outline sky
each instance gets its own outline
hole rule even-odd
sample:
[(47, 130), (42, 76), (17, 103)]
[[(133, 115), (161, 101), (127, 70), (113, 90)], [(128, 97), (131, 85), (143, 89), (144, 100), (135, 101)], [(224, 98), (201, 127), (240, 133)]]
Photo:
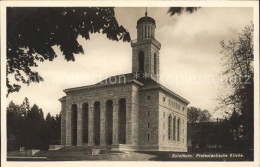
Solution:
[[(169, 8), (148, 8), (148, 16), (153, 17), (156, 22), (156, 29), (155, 36), (162, 46), (160, 52), (160, 66), (161, 84), (190, 101), (189, 106), (193, 106), (209, 110), (214, 118), (223, 116), (221, 111), (214, 111), (218, 101), (216, 100), (223, 88), (223, 84), (219, 83), (219, 75), (223, 69), (220, 51), (221, 51), (220, 42), (222, 40), (227, 41), (233, 38), (236, 38), (238, 33), (253, 20), (253, 8), (207, 8), (205, 7), (192, 14), (185, 13), (181, 15), (170, 16), (167, 12)], [(11, 100), (20, 105), (24, 98), (28, 97), (31, 105), (36, 104), (42, 109), (46, 116), (48, 112), (54, 115), (61, 111), (61, 105), (58, 99), (65, 96), (64, 89), (80, 86), (84, 86), (94, 84), (110, 76), (127, 73), (130, 73), (132, 68), (132, 49), (130, 43), (120, 41), (118, 42), (108, 40), (104, 34), (92, 34), (89, 41), (78, 36), (78, 42), (83, 45), (84, 54), (75, 55), (76, 62), (67, 62), (57, 46), (53, 46), (58, 56), (53, 62), (45, 61), (35, 68), (44, 79), (43, 83), (33, 83), (28, 86), (24, 84), (19, 92), (10, 94), (7, 100), (8, 104)], [(115, 8), (115, 14), (119, 24), (123, 25), (130, 33), (132, 40), (136, 38), (136, 23), (138, 19), (144, 16), (145, 8)]]

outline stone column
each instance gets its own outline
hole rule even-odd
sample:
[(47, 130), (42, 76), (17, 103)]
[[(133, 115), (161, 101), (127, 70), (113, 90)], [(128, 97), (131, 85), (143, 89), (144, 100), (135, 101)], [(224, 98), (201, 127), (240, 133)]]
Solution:
[(78, 105), (77, 118), (77, 146), (82, 146), (83, 144), (83, 121), (82, 116), (83, 114), (82, 109), (82, 105), (78, 104), (76, 105)]
[(59, 99), (61, 103), (61, 145), (66, 145), (66, 97), (62, 97), (64, 98)]
[(144, 39), (145, 37), (145, 25), (143, 25), (142, 27), (142, 31), (144, 31), (142, 33)]
[(131, 144), (132, 142), (132, 103), (126, 102), (126, 144)]
[(118, 141), (118, 101), (114, 101), (113, 104), (113, 139), (112, 143), (113, 145), (117, 145), (119, 144)]
[(149, 39), (152, 35), (151, 36), (152, 32), (150, 31), (152, 31), (151, 26), (150, 24), (149, 27)]
[(102, 102), (100, 105), (100, 145), (105, 145), (106, 143), (106, 138), (105, 125), (106, 121), (105, 123), (105, 115), (106, 117), (105, 112), (105, 102)]
[(155, 34), (154, 36), (155, 32), (154, 34), (155, 28), (153, 24), (152, 29), (152, 34), (153, 38), (155, 38)]
[(89, 103), (89, 110), (88, 115), (89, 113), (88, 118), (88, 131), (89, 129), (88, 134), (88, 146), (93, 146), (93, 134), (94, 136), (93, 128), (93, 124), (94, 114), (93, 116), (94, 112), (94, 107), (92, 103)]
[(177, 135), (176, 126), (177, 128), (176, 124), (177, 120), (176, 122), (176, 116), (173, 117), (175, 121), (174, 122), (173, 121), (174, 125), (173, 127), (175, 132), (174, 135), (174, 141), (178, 140), (177, 139), (176, 136), (177, 138), (176, 133)]
[(147, 26), (146, 24), (146, 38), (148, 38), (149, 28), (148, 24)]
[(71, 126), (71, 106), (72, 105), (66, 107), (66, 146), (71, 146), (72, 144), (71, 135), (72, 135), (71, 131), (72, 133)]
[(140, 29), (141, 28), (137, 27), (137, 39), (140, 39)]
[(132, 103), (132, 112), (131, 110), (132, 114), (131, 112), (132, 118), (132, 139), (131, 144), (136, 145), (138, 144), (139, 131), (138, 126), (139, 125), (138, 120), (139, 122), (138, 117), (139, 119), (138, 114), (138, 105), (134, 103)]

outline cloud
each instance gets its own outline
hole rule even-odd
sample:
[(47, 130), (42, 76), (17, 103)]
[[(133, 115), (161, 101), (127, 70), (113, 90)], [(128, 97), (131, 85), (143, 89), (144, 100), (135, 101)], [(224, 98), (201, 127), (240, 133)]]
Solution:
[[(222, 68), (220, 58), (221, 58), (219, 40), (228, 40), (236, 37), (238, 32), (253, 19), (253, 12), (252, 8), (202, 8), (192, 14), (186, 14), (171, 17), (167, 12), (168, 8), (148, 8), (148, 15), (152, 17), (156, 20), (156, 39), (161, 42), (162, 46), (160, 53), (160, 73), (169, 76), (198, 76), (196, 77), (208, 75), (214, 76), (221, 72)], [(31, 102), (39, 105), (45, 113), (50, 112), (56, 115), (60, 110), (60, 102), (57, 100), (66, 94), (62, 91), (67, 88), (92, 84), (112, 75), (127, 73), (131, 72), (132, 62), (132, 52), (130, 43), (118, 42), (108, 40), (103, 34), (92, 34), (90, 40), (87, 41), (79, 37), (79, 43), (83, 45), (85, 54), (76, 55), (76, 62), (69, 62), (65, 61), (58, 48), (55, 49), (59, 56), (52, 62), (42, 62), (36, 70), (44, 77), (45, 81), (40, 84), (33, 84), (29, 86), (23, 86), (19, 93), (13, 93), (8, 98), (8, 102), (12, 100), (20, 104), (25, 97), (28, 97)], [(208, 109), (212, 111), (216, 103), (216, 99), (220, 85), (216, 84), (210, 84), (204, 81), (198, 84), (185, 83), (177, 84), (164, 81), (163, 84), (190, 101), (192, 106)], [(136, 39), (136, 23), (138, 19), (144, 15), (144, 8), (115, 8), (117, 21), (129, 30), (132, 39)], [(100, 76), (90, 79), (86, 78), (92, 76)]]

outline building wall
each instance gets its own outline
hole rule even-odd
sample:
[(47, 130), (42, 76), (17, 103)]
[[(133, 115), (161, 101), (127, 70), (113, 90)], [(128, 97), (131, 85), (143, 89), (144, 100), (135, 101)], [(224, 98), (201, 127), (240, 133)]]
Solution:
[[(187, 105), (179, 101), (175, 98), (164, 93), (164, 92), (160, 91), (159, 96), (159, 144), (160, 150), (164, 150), (183, 151), (187, 152)], [(175, 141), (172, 136), (173, 132), (173, 126), (171, 126), (171, 138), (169, 141), (168, 136), (168, 116), (171, 115), (172, 117), (172, 121), (174, 116), (176, 116), (176, 125), (177, 123), (178, 118), (180, 118), (180, 139), (181, 140), (177, 141), (177, 129), (176, 130), (176, 136)], [(175, 104), (177, 104), (181, 107), (175, 107), (178, 105)], [(177, 124), (176, 127), (177, 128)]]
[[(138, 135), (135, 135), (135, 133), (138, 134), (138, 107), (138, 86), (134, 84), (127, 84), (123, 85), (119, 85), (107, 87), (98, 88), (86, 90), (75, 91), (67, 93), (66, 99), (66, 103), (64, 108), (66, 115), (66, 145), (71, 145), (71, 106), (72, 104), (76, 104), (80, 115), (82, 112), (82, 107), (83, 103), (88, 103), (90, 110), (93, 108), (94, 102), (99, 101), (102, 112), (104, 110), (105, 106), (107, 100), (112, 100), (114, 108), (118, 109), (118, 101), (122, 98), (126, 98), (126, 116), (127, 120), (126, 131), (126, 144), (137, 144), (138, 139)], [(82, 134), (78, 134), (78, 140), (78, 145), (82, 145), (82, 141), (79, 138), (81, 138)], [(93, 115), (89, 115), (89, 120), (90, 124), (93, 124)], [(83, 127), (79, 125), (78, 128), (78, 133), (82, 133), (82, 129)], [(101, 126), (101, 132), (105, 131), (104, 130), (104, 126)], [(101, 123), (104, 119), (101, 112)], [(82, 121), (81, 118), (77, 120)], [(89, 132), (91, 129), (89, 126)], [(90, 144), (91, 142), (90, 138), (89, 140)], [(101, 143), (102, 145), (102, 140)]]
[[(139, 52), (142, 51), (144, 52), (144, 72), (145, 72), (150, 75), (148, 76), (157, 82), (157, 75), (159, 72), (159, 50), (152, 42), (146, 41), (132, 46), (132, 72), (139, 72)], [(154, 53), (158, 54), (157, 55), (157, 59), (156, 63), (157, 67), (157, 74), (154, 74)]]
[[(158, 89), (150, 90), (139, 90), (139, 86), (135, 84), (126, 84), (124, 85), (119, 85), (99, 88), (69, 92), (62, 102), (62, 142), (67, 145), (71, 145), (71, 105), (76, 104), (78, 108), (78, 112), (82, 115), (82, 107), (83, 103), (88, 103), (90, 112), (95, 101), (99, 101), (101, 109), (101, 123), (104, 118), (102, 112), (104, 109), (107, 100), (113, 100), (113, 110), (118, 110), (118, 103), (119, 99), (124, 98), (126, 99), (126, 116), (127, 120), (126, 133), (126, 146), (132, 147), (134, 149), (144, 150), (179, 151), (187, 151), (187, 105)], [(168, 115), (176, 116), (176, 124), (179, 117), (180, 119), (180, 141), (168, 139)], [(78, 134), (77, 145), (84, 145), (81, 139), (83, 126), (78, 125)], [(93, 114), (89, 116), (89, 125), (93, 123)], [(101, 134), (100, 145), (105, 144)], [(101, 125), (101, 133), (104, 132), (105, 127)], [(115, 139), (116, 131), (113, 131), (113, 140)], [(117, 120), (113, 118), (113, 125), (117, 121)], [(91, 146), (91, 137), (89, 136), (89, 142)], [(91, 127), (89, 127), (89, 133), (91, 133)], [(80, 122), (81, 125), (82, 119), (78, 119)]]
[[(151, 90), (149, 91), (140, 91), (139, 94), (139, 105), (140, 103), (139, 110), (139, 145), (142, 146), (158, 146), (158, 98), (158, 90)], [(148, 138), (148, 133), (149, 135), (149, 141)]]

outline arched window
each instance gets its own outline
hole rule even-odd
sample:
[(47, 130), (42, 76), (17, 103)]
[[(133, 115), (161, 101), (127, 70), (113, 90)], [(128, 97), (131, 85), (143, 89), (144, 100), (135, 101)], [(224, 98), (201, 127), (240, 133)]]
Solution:
[(144, 53), (145, 52), (141, 51), (139, 53), (139, 72), (144, 72)]
[(177, 125), (177, 141), (180, 141), (180, 118), (178, 118)]
[(176, 140), (176, 117), (174, 115), (173, 120), (173, 140)]
[(71, 108), (72, 112), (71, 110), (71, 129), (72, 131), (71, 130), (72, 134), (72, 145), (77, 145), (77, 105), (75, 104), (73, 104)]
[(158, 73), (157, 72), (157, 55), (158, 54), (154, 53), (154, 74)]
[(172, 139), (171, 138), (171, 133), (172, 121), (172, 117), (173, 116), (169, 115), (168, 120), (168, 140)]
[(82, 114), (83, 118), (82, 123), (83, 121), (83, 143), (88, 143), (88, 103), (83, 103), (82, 109), (83, 113)]
[(127, 124), (126, 119), (126, 100), (123, 98), (122, 97), (119, 101), (118, 116), (119, 120), (118, 118), (118, 128), (119, 144), (126, 144), (126, 122)]
[(94, 144), (96, 145), (100, 145), (100, 102), (96, 101), (94, 104), (94, 124), (93, 128), (94, 134)]
[(106, 101), (105, 114), (105, 133), (106, 139), (105, 137), (106, 143), (107, 145), (111, 145), (112, 144), (113, 128), (113, 102), (112, 100), (108, 100)]

